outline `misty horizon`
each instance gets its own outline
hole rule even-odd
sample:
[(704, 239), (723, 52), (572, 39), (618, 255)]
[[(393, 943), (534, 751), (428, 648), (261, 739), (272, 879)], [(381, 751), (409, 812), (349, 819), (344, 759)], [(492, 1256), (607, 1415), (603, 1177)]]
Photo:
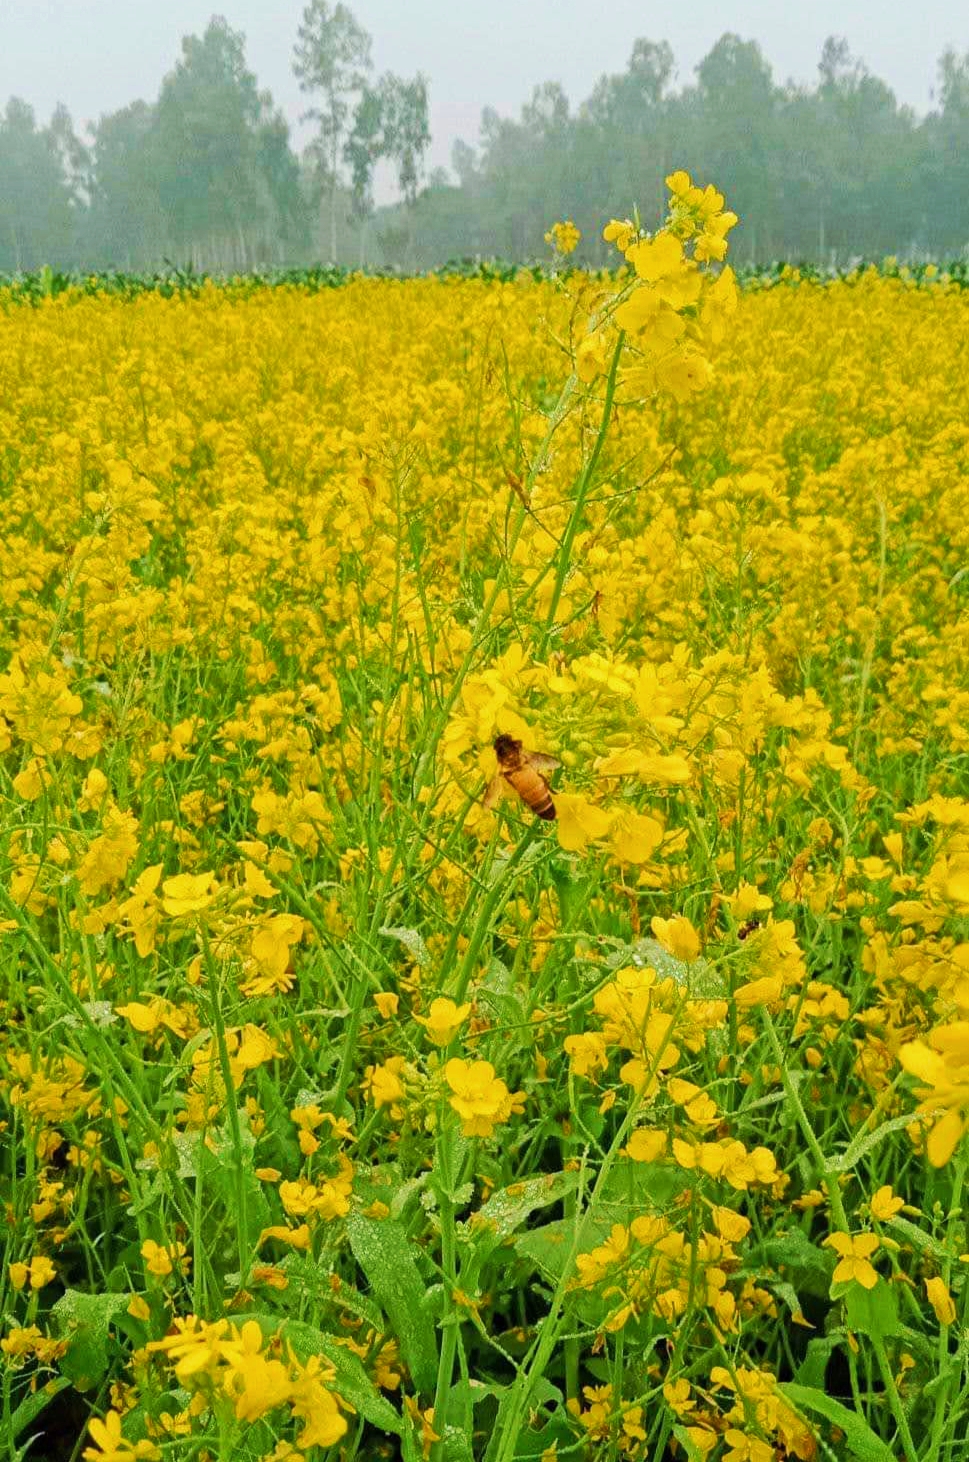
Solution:
[[(223, 273), (308, 266), (427, 270), (457, 259), (526, 262), (541, 258), (550, 222), (571, 218), (584, 235), (574, 261), (599, 266), (608, 256), (595, 220), (641, 208), (648, 227), (664, 205), (663, 177), (682, 168), (723, 188), (740, 220), (732, 245), (739, 265), (800, 261), (828, 268), (895, 254), (910, 262), (969, 257), (969, 46), (945, 45), (968, 22), (925, 26), (900, 73), (897, 30), (863, 30), (861, 48), (851, 34), (852, 11), (836, 15), (842, 27), (819, 34), (834, 7), (819, 4), (782, 47), (771, 18), (756, 4), (741, 5), (688, 70), (683, 61), (705, 28), (673, 16), (663, 36), (650, 36), (625, 0), (609, 6), (613, 27), (599, 27), (584, 48), (580, 16), (567, 41), (561, 23), (546, 46), (520, 44), (507, 64), (490, 52), (509, 43), (478, 19), (422, 26), (440, 0), (424, 0), (405, 25), (375, 0), (349, 7), (313, 0), (291, 13), (293, 33), (277, 22), (267, 51), (258, 6), (238, 0), (200, 25), (185, 29), (163, 65), (148, 26), (134, 65), (95, 72), (75, 55), (73, 106), (99, 82), (104, 88), (93, 123), (66, 101), (44, 114), (35, 91), (60, 85), (62, 45), (48, 76), (35, 66), (42, 24), (26, 46), (22, 25), (7, 26), (25, 54), (0, 118), (0, 272), (159, 268), (162, 263)], [(916, 61), (937, 78), (918, 109), (893, 84), (901, 76), (913, 98)], [(178, 17), (206, 13), (192, 0), (177, 0), (165, 16), (166, 37)], [(129, 30), (123, 25), (100, 60), (125, 52)], [(775, 63), (801, 45), (800, 78)], [(547, 7), (540, 0), (518, 21), (519, 38)], [(11, 53), (9, 47), (0, 70), (0, 104)], [(510, 0), (497, 0), (490, 22), (508, 11)], [(65, 13), (60, 0), (49, 0), (46, 17)], [(895, 63), (881, 75), (871, 53)], [(81, 0), (68, 17), (74, 25), (88, 3)], [(804, 47), (818, 43), (810, 69)]]
[[(871, 3), (814, 5), (809, 16), (786, 13), (753, 0), (736, 3), (725, 17), (722, 6), (699, 0), (687, 16), (667, 13), (655, 22), (626, 0), (608, 5), (606, 24), (590, 24), (588, 7), (573, 0), (515, 5), (514, 0), (499, 0), (489, 8), (487, 23), (466, 13), (457, 18), (444, 0), (424, 0), (407, 6), (406, 25), (388, 0), (363, 0), (350, 8), (372, 36), (376, 71), (421, 72), (428, 78), (431, 140), (426, 167), (451, 169), (454, 142), (478, 145), (483, 110), (490, 107), (503, 117), (517, 116), (539, 84), (558, 82), (574, 111), (585, 101), (601, 77), (622, 71), (639, 36), (672, 45), (676, 66), (672, 84), (677, 90), (694, 84), (696, 67), (725, 31), (757, 43), (778, 85), (814, 86), (824, 41), (831, 35), (845, 40), (853, 56), (892, 90), (898, 102), (922, 117), (938, 104), (938, 61), (945, 50), (969, 51), (969, 11), (956, 16), (950, 3), (933, 0), (883, 26), (884, 12)], [(247, 64), (285, 116), (294, 147), (301, 151), (310, 141), (312, 126), (302, 119), (307, 107), (291, 67), (302, 4), (295, 0), (268, 10), (256, 0), (230, 0), (223, 4), (176, 0), (161, 11), (144, 4), (112, 7), (91, 2), (4, 0), (4, 49), (0, 61), (0, 103), (13, 95), (27, 102), (43, 122), (61, 105), (86, 134), (104, 117), (140, 100), (151, 101), (178, 61), (184, 34), (201, 35), (213, 15), (245, 34)], [(384, 170), (377, 171), (377, 202), (390, 202), (394, 189)]]

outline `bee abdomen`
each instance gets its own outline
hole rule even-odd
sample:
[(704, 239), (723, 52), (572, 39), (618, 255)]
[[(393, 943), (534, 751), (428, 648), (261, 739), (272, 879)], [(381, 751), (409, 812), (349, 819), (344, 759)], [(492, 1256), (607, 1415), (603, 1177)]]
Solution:
[(535, 815), (544, 820), (554, 820), (557, 816), (550, 790), (545, 780), (529, 766), (505, 772), (506, 779), (517, 794)]

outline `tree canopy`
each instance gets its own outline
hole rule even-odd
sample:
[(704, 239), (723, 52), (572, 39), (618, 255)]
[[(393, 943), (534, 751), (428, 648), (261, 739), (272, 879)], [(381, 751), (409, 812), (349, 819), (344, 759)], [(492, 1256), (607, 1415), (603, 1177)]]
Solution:
[[(577, 106), (554, 80), (538, 84), (515, 118), (484, 108), (478, 139), (454, 143), (451, 175), (438, 167), (427, 179), (428, 83), (425, 76), (372, 75), (371, 38), (345, 5), (308, 0), (294, 45), (294, 71), (309, 104), (301, 121), (312, 128), (301, 157), (294, 149), (289, 124), (247, 64), (244, 36), (219, 16), (184, 42), (154, 101), (138, 100), (78, 131), (63, 106), (44, 124), (25, 100), (12, 97), (0, 115), (0, 271), (54, 266), (139, 268), (173, 264), (225, 270), (319, 261), (429, 268), (461, 255), (526, 260), (541, 254), (543, 233), (554, 218), (572, 217), (585, 236), (576, 258), (595, 263), (607, 257), (597, 229), (603, 218), (640, 207), (647, 226), (662, 208), (664, 175), (680, 167), (718, 183), (741, 218), (731, 249), (739, 262), (785, 260), (844, 264), (855, 258), (956, 256), (969, 250), (969, 53), (941, 56), (934, 109), (918, 117), (835, 36), (825, 42), (813, 86), (778, 82), (755, 40), (723, 34), (685, 82), (677, 86), (674, 54), (665, 40), (636, 39), (625, 71), (601, 77)], [(393, 181), (399, 201), (375, 206), (375, 179)]]

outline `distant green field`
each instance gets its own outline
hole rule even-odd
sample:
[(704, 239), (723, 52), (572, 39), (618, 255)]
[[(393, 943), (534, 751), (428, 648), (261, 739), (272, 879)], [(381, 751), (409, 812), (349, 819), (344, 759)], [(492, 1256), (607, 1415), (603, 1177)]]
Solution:
[[(239, 274), (217, 274), (177, 268), (140, 273), (110, 270), (90, 273), (47, 269), (19, 274), (0, 274), (0, 303), (33, 302), (64, 294), (133, 297), (146, 292), (168, 297), (214, 287), (240, 292), (262, 288), (291, 287), (310, 293), (345, 285), (350, 279), (361, 277), (399, 279), (411, 277), (464, 278), (505, 283), (522, 276), (540, 280), (586, 271), (551, 267), (546, 263), (515, 263), (510, 261), (459, 259), (417, 276), (392, 269), (357, 271), (330, 265), (288, 269), (254, 270)], [(858, 279), (859, 275), (873, 270), (883, 277), (925, 281), (949, 281), (964, 288), (969, 280), (969, 261), (961, 259), (900, 264), (897, 260), (861, 261), (851, 266), (825, 270), (812, 263), (773, 262), (765, 265), (737, 267), (738, 282), (752, 286), (799, 280), (818, 282)], [(597, 271), (608, 278), (612, 271)]]

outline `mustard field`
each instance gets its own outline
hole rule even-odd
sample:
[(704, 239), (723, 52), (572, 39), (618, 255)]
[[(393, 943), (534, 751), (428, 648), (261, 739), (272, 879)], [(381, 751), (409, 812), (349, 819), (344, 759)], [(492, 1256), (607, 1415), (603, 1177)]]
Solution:
[(941, 273), (737, 284), (723, 261), (732, 217), (718, 194), (674, 173), (668, 223), (651, 238), (624, 219), (608, 225), (620, 272), (591, 277), (566, 269), (570, 224), (549, 233), (564, 263), (549, 279), (352, 279), (341, 288), (207, 286), (168, 298), (72, 291), (28, 305), (0, 292), (0, 1118), (2, 1455), (35, 1462), (603, 1459), (700, 1462), (955, 1462), (969, 1450), (967, 1159), (969, 1019), (969, 295)]

